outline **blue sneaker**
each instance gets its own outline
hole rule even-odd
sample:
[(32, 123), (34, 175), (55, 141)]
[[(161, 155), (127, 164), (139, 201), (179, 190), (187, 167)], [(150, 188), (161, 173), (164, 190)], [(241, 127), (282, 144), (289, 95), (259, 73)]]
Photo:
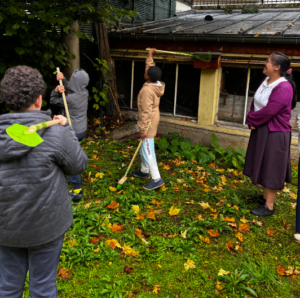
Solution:
[(79, 190), (72, 190), (72, 192), (70, 194), (70, 199), (74, 202), (79, 202), (83, 197), (83, 193), (81, 189), (77, 189)]
[(156, 182), (153, 180), (148, 184), (143, 187), (146, 190), (153, 190), (159, 188), (164, 185), (164, 183), (162, 179), (160, 179), (160, 180)]
[(148, 173), (144, 173), (139, 170), (140, 171), (132, 171), (132, 175), (139, 178), (148, 179), (150, 178), (150, 174)]

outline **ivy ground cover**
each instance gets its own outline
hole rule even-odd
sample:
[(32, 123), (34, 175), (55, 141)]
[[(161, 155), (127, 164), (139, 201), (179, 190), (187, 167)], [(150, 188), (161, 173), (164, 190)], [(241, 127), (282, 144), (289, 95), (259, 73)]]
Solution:
[[(217, 157), (209, 162), (200, 164), (199, 160), (188, 160), (167, 150), (156, 150), (159, 167), (165, 186), (157, 191), (147, 192), (141, 187), (149, 181), (129, 176), (121, 191), (117, 191), (117, 181), (123, 176), (139, 141), (116, 142), (107, 139), (89, 138), (82, 142), (82, 146), (88, 155), (90, 163), (82, 176), (85, 200), (73, 205), (74, 222), (72, 227), (66, 234), (58, 272), (59, 297), (231, 297), (300, 297), (300, 262), (299, 258), (300, 244), (293, 241), (295, 226), (295, 208), (297, 188), (297, 165), (293, 164), (293, 183), (287, 185), (283, 191), (278, 192), (278, 199), (275, 204), (275, 215), (267, 218), (259, 218), (250, 214), (249, 210), (257, 206), (251, 199), (262, 194), (262, 188), (251, 184), (250, 179), (244, 176), (240, 168), (231, 167), (222, 159)], [(138, 157), (131, 169), (139, 169), (140, 161)], [(27, 284), (23, 297), (29, 297)]]

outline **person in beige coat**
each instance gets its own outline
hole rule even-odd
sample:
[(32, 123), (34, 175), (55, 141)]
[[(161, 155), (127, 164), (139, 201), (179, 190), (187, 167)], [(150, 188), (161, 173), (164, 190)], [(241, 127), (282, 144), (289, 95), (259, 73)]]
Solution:
[[(141, 170), (132, 172), (133, 176), (145, 179), (149, 179), (151, 174), (152, 181), (148, 184), (144, 186), (144, 189), (149, 190), (153, 190), (165, 185), (161, 178), (157, 164), (154, 145), (154, 139), (157, 133), (157, 130), (160, 118), (160, 113), (159, 109), (160, 97), (164, 94), (165, 86), (164, 82), (160, 82), (162, 72), (160, 68), (154, 66), (154, 62), (151, 56), (155, 53), (155, 49), (151, 49), (146, 60), (146, 68), (144, 76), (146, 82), (143, 86), (138, 95), (138, 123), (140, 131), (140, 136), (143, 141), (140, 152), (141, 156)], [(149, 122), (151, 125), (148, 130)]]

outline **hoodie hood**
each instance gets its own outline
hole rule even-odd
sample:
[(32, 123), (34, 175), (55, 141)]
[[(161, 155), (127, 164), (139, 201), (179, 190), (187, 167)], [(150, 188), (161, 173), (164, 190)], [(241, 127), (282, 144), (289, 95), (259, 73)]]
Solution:
[[(28, 153), (28, 152), (34, 148), (19, 143), (14, 140), (6, 133), (6, 129), (12, 125), (16, 123), (26, 126), (29, 126), (43, 122), (52, 120), (50, 116), (51, 114), (50, 110), (48, 111), (28, 111), (16, 113), (12, 113), (0, 115), (0, 161), (8, 161), (14, 159), (18, 159), (22, 157)], [(44, 129), (37, 132), (42, 138), (46, 130)]]
[(89, 82), (89, 75), (82, 69), (76, 69), (73, 73), (71, 77), (69, 83), (68, 81), (67, 89), (75, 93), (84, 94), (88, 92), (89, 91), (85, 88), (88, 86)]
[(149, 87), (150, 87), (153, 92), (154, 92), (157, 97), (160, 97), (164, 95), (165, 89), (165, 83), (161, 82), (159, 82), (160, 84), (147, 83), (147, 82), (143, 85)]

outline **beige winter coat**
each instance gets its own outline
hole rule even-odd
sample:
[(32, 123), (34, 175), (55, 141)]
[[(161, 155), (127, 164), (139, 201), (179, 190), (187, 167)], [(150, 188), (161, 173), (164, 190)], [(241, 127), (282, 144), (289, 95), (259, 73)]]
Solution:
[[(147, 134), (147, 138), (153, 138), (157, 135), (157, 130), (160, 119), (160, 113), (159, 108), (160, 98), (164, 93), (165, 87), (165, 83), (159, 82), (162, 84), (158, 85), (149, 83), (145, 83), (139, 93), (137, 101), (138, 107), (138, 113), (140, 133), (146, 133), (149, 122), (151, 122), (152, 128), (150, 127)], [(150, 66), (154, 66), (153, 58), (147, 58), (146, 61), (146, 72)]]

